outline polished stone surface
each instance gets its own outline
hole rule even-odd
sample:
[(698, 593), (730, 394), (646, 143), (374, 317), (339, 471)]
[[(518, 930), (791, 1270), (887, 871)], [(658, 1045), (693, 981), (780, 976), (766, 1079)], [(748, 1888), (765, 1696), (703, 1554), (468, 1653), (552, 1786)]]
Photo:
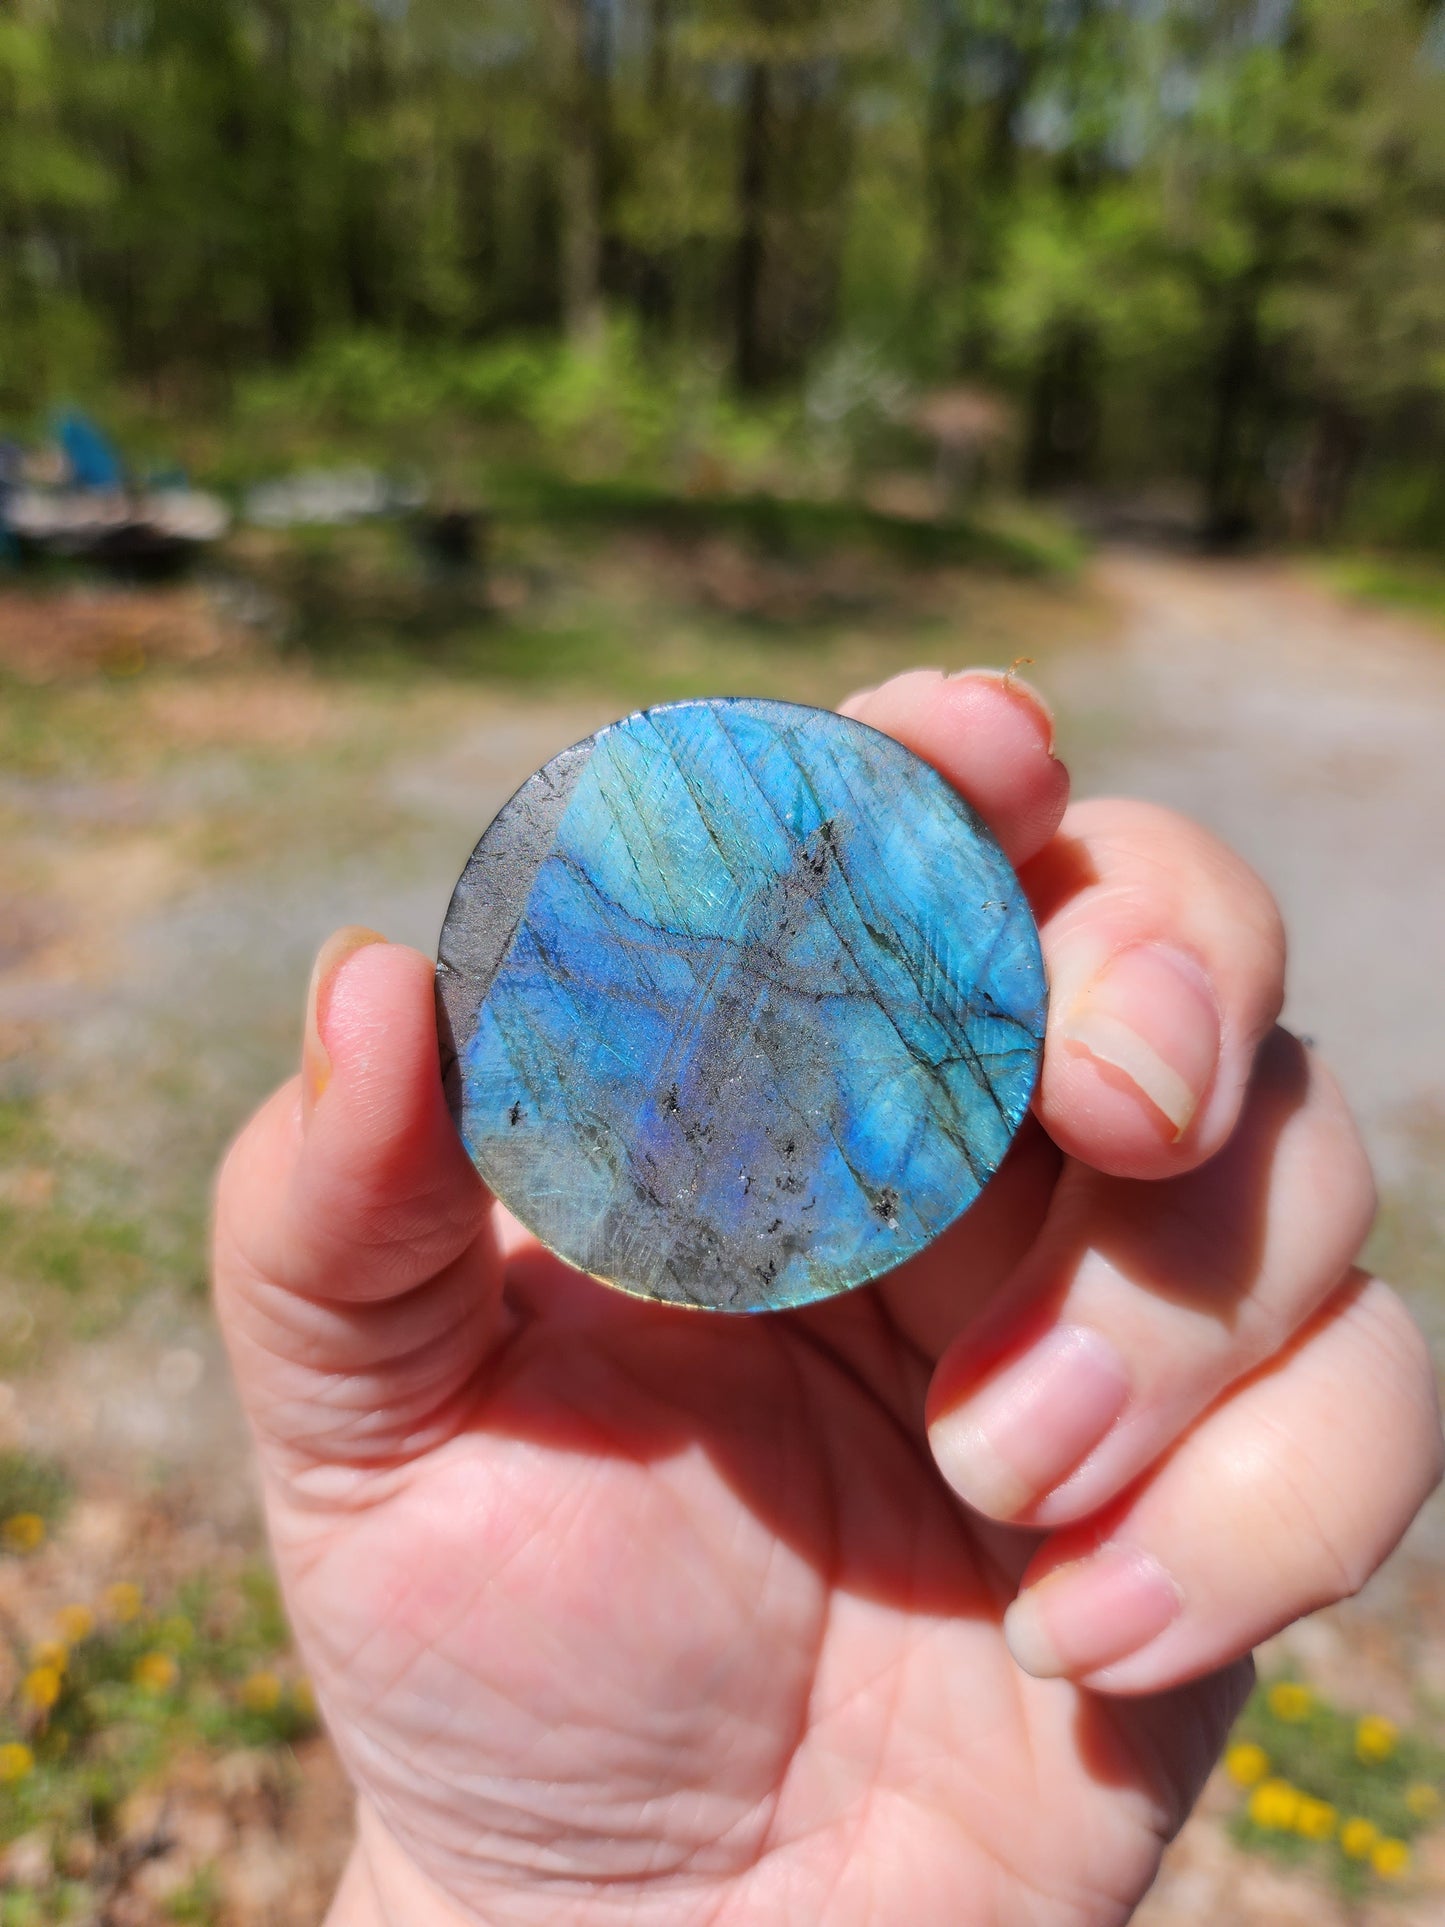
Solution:
[(438, 1005), (448, 1097), (473, 1161), (496, 1194), (553, 1249), (585, 1271), (644, 1296), (722, 1310), (764, 1310), (824, 1299), (893, 1269), (963, 1212), (1001, 1162), (1034, 1092), (1047, 996), (1035, 924), (1014, 874), (974, 811), (928, 766), (889, 738), (830, 712), (740, 698), (668, 705), (617, 723), (557, 758), (519, 790), (483, 836), (457, 888), (439, 944)]

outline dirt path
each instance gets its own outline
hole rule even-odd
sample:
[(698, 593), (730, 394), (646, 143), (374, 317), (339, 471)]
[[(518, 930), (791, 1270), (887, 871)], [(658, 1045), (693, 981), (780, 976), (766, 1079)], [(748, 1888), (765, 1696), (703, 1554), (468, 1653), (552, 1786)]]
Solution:
[(1384, 1178), (1393, 1184), (1412, 1176), (1432, 1117), (1445, 1119), (1445, 1006), (1438, 995), (1445, 929), (1445, 640), (1398, 619), (1339, 602), (1275, 565), (1202, 563), (1119, 551), (1103, 558), (1099, 576), (1119, 600), (1126, 618), (1116, 652), (1064, 658), (1052, 680), (1082, 791), (1106, 788), (1166, 802), (1206, 822), (1247, 855), (1275, 890), (1285, 910), (1293, 945), (1287, 1022), (1321, 1041), (1364, 1119)]

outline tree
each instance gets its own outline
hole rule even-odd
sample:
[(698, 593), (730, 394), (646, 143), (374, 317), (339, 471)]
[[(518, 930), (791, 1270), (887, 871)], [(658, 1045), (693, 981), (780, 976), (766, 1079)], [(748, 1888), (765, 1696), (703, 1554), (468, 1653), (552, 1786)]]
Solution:
[(67, 129), (65, 78), (40, 10), (15, 5), (0, 15), (0, 401), (22, 408), (45, 390), (67, 381), (99, 357), (101, 333), (76, 292), (73, 257), (86, 227), (111, 201), (114, 184), (104, 169), (86, 155)]

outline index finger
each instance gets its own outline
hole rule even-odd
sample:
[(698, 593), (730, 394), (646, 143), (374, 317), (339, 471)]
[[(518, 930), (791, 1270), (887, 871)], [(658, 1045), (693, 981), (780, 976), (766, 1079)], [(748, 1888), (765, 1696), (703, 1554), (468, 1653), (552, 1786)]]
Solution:
[(1054, 752), (1054, 730), (1050, 713), (1039, 692), (1010, 673), (972, 668), (951, 677), (938, 670), (911, 671), (843, 703), (841, 712), (894, 738), (930, 764), (974, 806), (1016, 868), (1042, 851), (1057, 831), (1069, 800), (1069, 773)]

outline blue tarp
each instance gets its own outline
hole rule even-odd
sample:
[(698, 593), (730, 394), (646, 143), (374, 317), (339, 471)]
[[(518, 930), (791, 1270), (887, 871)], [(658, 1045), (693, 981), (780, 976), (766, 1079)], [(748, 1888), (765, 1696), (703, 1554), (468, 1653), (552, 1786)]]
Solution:
[(124, 470), (118, 453), (98, 426), (79, 411), (67, 410), (56, 416), (55, 433), (69, 466), (71, 485), (80, 489), (114, 491), (124, 487)]

